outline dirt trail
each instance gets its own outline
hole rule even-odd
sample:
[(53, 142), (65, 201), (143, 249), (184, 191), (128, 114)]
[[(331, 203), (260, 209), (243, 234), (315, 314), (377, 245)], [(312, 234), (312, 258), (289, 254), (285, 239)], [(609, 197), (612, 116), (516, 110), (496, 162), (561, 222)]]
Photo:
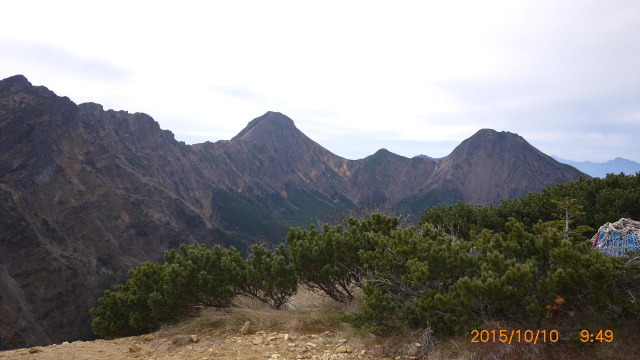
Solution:
[[(209, 359), (238, 360), (315, 359), (392, 359), (382, 355), (378, 349), (365, 349), (361, 343), (348, 340), (328, 331), (324, 333), (290, 336), (286, 333), (265, 332), (243, 335), (233, 334), (228, 337), (224, 334), (208, 335), (182, 335), (154, 334), (110, 340), (99, 340), (88, 342), (77, 342), (41, 347), (0, 352), (0, 359), (41, 360), (53, 360), (82, 359), (86, 360), (103, 359), (171, 359), (202, 360)], [(411, 356), (403, 356), (402, 359), (416, 359)]]

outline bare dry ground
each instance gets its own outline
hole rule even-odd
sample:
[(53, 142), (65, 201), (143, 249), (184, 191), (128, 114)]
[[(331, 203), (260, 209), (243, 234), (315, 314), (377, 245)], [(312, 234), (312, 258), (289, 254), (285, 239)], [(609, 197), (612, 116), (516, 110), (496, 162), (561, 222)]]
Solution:
[[(165, 327), (156, 332), (140, 336), (110, 340), (80, 341), (43, 347), (27, 348), (0, 352), (0, 360), (42, 360), (153, 359), (175, 359), (194, 360), (217, 359), (227, 360), (342, 359), (425, 359), (433, 360), (456, 359), (466, 360), (479, 359), (630, 359), (636, 359), (640, 346), (640, 337), (637, 326), (624, 326), (616, 332), (616, 340), (610, 343), (582, 344), (570, 340), (568, 334), (562, 334), (562, 340), (556, 343), (534, 344), (470, 343), (471, 336), (425, 340), (424, 331), (410, 330), (385, 338), (377, 337), (341, 322), (337, 314), (354, 312), (362, 302), (361, 298), (350, 304), (342, 304), (302, 289), (294, 297), (286, 310), (274, 310), (248, 299), (238, 298), (234, 308), (223, 310), (203, 309), (199, 314), (178, 324)], [(499, 324), (486, 324), (490, 327), (499, 327)]]
[(75, 342), (67, 344), (8, 351), (0, 353), (0, 359), (23, 359), (46, 360), (81, 359), (87, 360), (110, 359), (187, 359), (191, 360), (220, 359), (226, 360), (245, 359), (249, 360), (282, 359), (389, 359), (378, 352), (365, 349), (360, 345), (353, 346), (348, 340), (329, 332), (296, 336), (290, 336), (286, 333), (266, 332), (259, 332), (252, 334), (231, 336), (209, 335), (171, 335), (159, 333), (136, 337), (130, 337), (107, 341), (103, 340), (88, 342)]
[(237, 307), (225, 310), (205, 309), (197, 316), (176, 325), (167, 326), (152, 334), (111, 340), (79, 341), (49, 346), (0, 352), (0, 359), (48, 360), (77, 359), (93, 360), (102, 359), (307, 359), (388, 359), (381, 346), (377, 345), (372, 337), (356, 336), (354, 331), (340, 322), (337, 313), (350, 312), (357, 308), (358, 304), (342, 304), (302, 289), (293, 298), (287, 309), (278, 311), (267, 308), (251, 299), (239, 298), (236, 302)]

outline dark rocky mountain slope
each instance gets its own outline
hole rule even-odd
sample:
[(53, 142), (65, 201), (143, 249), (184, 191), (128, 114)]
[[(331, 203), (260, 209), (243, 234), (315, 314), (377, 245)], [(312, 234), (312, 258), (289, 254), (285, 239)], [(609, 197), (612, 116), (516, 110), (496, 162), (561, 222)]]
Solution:
[(202, 180), (206, 177), (197, 153), (188, 146), (175, 141), (171, 132), (163, 131), (148, 115), (104, 110), (97, 104), (76, 105), (67, 98), (59, 97), (42, 87), (33, 87), (21, 76), (0, 81), (0, 298), (0, 343), (3, 348), (57, 342), (72, 338), (91, 337), (87, 310), (95, 304), (96, 296), (126, 274), (126, 270), (142, 261), (161, 259), (164, 250), (182, 243), (228, 243), (231, 239), (205, 216), (211, 209), (198, 201), (211, 195)]
[(442, 160), (429, 183), (435, 189), (442, 188), (444, 183), (459, 195), (458, 199), (468, 202), (480, 204), (497, 203), (501, 200), (517, 197), (572, 179), (577, 179), (581, 173), (574, 168), (557, 162), (532, 146), (523, 138), (516, 134), (505, 132), (498, 132), (488, 129), (482, 129), (454, 149), (452, 153)]
[(558, 183), (575, 180), (583, 174), (546, 156), (515, 134), (483, 130), (464, 142), (444, 159), (406, 158), (383, 149), (362, 160), (347, 160), (331, 153), (299, 131), (289, 117), (271, 111), (253, 120), (234, 139), (190, 146), (175, 140), (172, 133), (161, 128), (149, 115), (103, 109), (99, 104), (77, 104), (40, 86), (32, 86), (25, 77), (19, 75), (0, 81), (0, 349), (37, 345), (91, 337), (89, 311), (103, 291), (126, 277), (126, 271), (143, 261), (160, 261), (164, 251), (181, 243), (234, 245), (243, 250), (253, 241), (281, 242), (289, 226), (304, 226), (336, 208), (373, 204), (402, 205), (417, 213), (429, 205), (460, 200), (483, 204), (521, 195)]

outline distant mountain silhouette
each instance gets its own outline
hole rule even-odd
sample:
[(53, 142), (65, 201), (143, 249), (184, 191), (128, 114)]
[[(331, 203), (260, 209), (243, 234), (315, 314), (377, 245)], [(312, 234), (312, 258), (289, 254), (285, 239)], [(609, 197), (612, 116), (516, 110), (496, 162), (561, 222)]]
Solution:
[(422, 154), (416, 156), (415, 157), (419, 158), (423, 158), (428, 159), (433, 161), (437, 161), (436, 162), (441, 160), (444, 158), (436, 158), (430, 157), (426, 155)]
[(617, 174), (621, 173), (630, 174), (634, 174), (640, 171), (640, 163), (619, 157), (605, 162), (593, 162), (589, 161), (579, 162), (560, 158), (556, 156), (552, 156), (556, 161), (570, 165), (592, 177), (604, 178), (608, 174)]
[(383, 149), (361, 160), (348, 160), (333, 154), (300, 132), (291, 119), (277, 112), (269, 112), (253, 120), (232, 139), (186, 146), (146, 114), (107, 110), (92, 102), (78, 105), (42, 86), (33, 86), (21, 74), (0, 81), (0, 296), (0, 348), (32, 346), (92, 337), (88, 309), (94, 306), (103, 290), (126, 278), (127, 270), (144, 261), (161, 261), (164, 251), (182, 244), (235, 245), (243, 252), (252, 241), (282, 242), (289, 226), (304, 226), (339, 208), (381, 204), (407, 207), (416, 214), (431, 205), (461, 201), (486, 204), (536, 191), (546, 186), (578, 179), (582, 173), (539, 152), (518, 135), (485, 129), (461, 143), (449, 156), (439, 160), (417, 157), (409, 159)]

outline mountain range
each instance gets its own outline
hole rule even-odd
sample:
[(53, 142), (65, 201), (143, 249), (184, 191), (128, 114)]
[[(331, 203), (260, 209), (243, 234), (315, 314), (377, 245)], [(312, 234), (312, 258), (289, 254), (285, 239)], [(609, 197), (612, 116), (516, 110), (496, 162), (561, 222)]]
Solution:
[(621, 173), (630, 174), (634, 174), (640, 171), (640, 163), (630, 160), (618, 157), (612, 160), (605, 162), (597, 162), (585, 161), (581, 162), (564, 159), (551, 155), (555, 160), (561, 163), (567, 164), (574, 167), (584, 173), (592, 177), (604, 178), (608, 174), (617, 174)]
[(18, 75), (0, 81), (0, 349), (57, 343), (66, 340), (91, 338), (89, 311), (103, 291), (126, 278), (128, 270), (143, 261), (161, 261), (164, 251), (182, 244), (233, 245), (243, 251), (253, 242), (275, 243), (283, 240), (290, 226), (305, 226), (338, 209), (382, 205), (405, 208), (416, 214), (430, 206), (462, 201), (485, 205), (524, 195), (556, 184), (575, 180), (587, 175), (540, 152), (516, 134), (483, 129), (461, 143), (449, 155), (441, 159), (422, 157), (407, 158), (382, 149), (364, 159), (350, 160), (335, 155), (299, 131), (292, 120), (281, 113), (269, 112), (253, 120), (232, 139), (191, 145), (181, 142), (146, 114), (107, 110), (95, 103), (76, 104), (42, 86), (33, 86), (24, 76)]

